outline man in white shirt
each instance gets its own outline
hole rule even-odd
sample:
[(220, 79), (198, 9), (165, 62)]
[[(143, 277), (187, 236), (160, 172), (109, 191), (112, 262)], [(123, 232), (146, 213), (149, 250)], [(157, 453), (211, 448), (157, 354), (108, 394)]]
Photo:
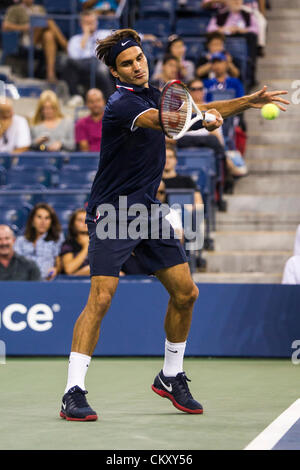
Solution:
[(299, 285), (300, 283), (300, 256), (291, 256), (287, 261), (285, 265), (282, 282), (282, 284), (295, 285)]
[(108, 68), (105, 64), (95, 59), (96, 40), (106, 38), (111, 32), (111, 30), (98, 30), (98, 18), (96, 12), (91, 10), (85, 10), (80, 15), (80, 24), (82, 33), (74, 36), (69, 40), (67, 49), (68, 51), (68, 58), (66, 62), (63, 66), (62, 77), (67, 83), (69, 87), (70, 94), (73, 95), (79, 94), (78, 85), (84, 85), (86, 89), (90, 89), (90, 77), (92, 60), (95, 60), (94, 65), (96, 69), (96, 87), (102, 90), (106, 99), (115, 91), (113, 80)]
[(12, 101), (9, 99), (0, 100), (0, 152), (16, 153), (20, 153), (28, 150), (31, 144), (31, 139), (29, 126), (27, 121), (24, 117), (14, 114)]

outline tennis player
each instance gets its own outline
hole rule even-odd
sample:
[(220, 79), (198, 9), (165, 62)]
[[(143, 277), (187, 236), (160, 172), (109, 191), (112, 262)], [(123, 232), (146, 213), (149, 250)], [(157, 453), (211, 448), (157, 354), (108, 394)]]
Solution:
[[(68, 420), (81, 421), (97, 420), (97, 414), (86, 401), (85, 376), (98, 340), (101, 322), (109, 308), (118, 284), (120, 268), (133, 251), (140, 259), (149, 274), (154, 274), (160, 280), (170, 295), (164, 326), (166, 335), (164, 363), (162, 369), (155, 378), (152, 388), (158, 395), (169, 398), (177, 409), (187, 413), (202, 414), (203, 409), (200, 403), (193, 398), (188, 386), (188, 379), (183, 369), (183, 359), (192, 318), (193, 307), (198, 295), (198, 289), (192, 279), (184, 250), (176, 237), (152, 239), (102, 239), (98, 235), (97, 226), (104, 216), (97, 209), (101, 204), (108, 203), (115, 207), (117, 215), (119, 196), (127, 196), (128, 207), (138, 202), (150, 209), (151, 204), (157, 204), (156, 195), (165, 163), (165, 137), (160, 126), (158, 107), (160, 92), (149, 84), (149, 73), (147, 61), (142, 49), (140, 37), (135, 30), (125, 29), (117, 31), (98, 43), (96, 53), (99, 60), (103, 60), (116, 80), (116, 90), (107, 103), (103, 119), (100, 165), (92, 187), (87, 210), (87, 221), (90, 239), (89, 246), (89, 260), (91, 275), (91, 285), (87, 304), (75, 324), (71, 351), (69, 359), (68, 379), (59, 416)], [(238, 99), (201, 105), (201, 110), (208, 111), (216, 116), (215, 122), (202, 124), (210, 131), (221, 126), (224, 118), (244, 111), (249, 108), (261, 108), (264, 104), (275, 101), (289, 104), (278, 95), (286, 92), (267, 92), (265, 87), (259, 92)]]

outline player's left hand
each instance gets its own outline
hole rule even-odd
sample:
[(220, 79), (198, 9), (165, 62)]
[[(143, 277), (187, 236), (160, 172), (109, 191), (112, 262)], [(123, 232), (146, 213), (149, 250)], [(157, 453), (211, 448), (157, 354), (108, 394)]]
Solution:
[(203, 127), (204, 127), (210, 132), (215, 130), (222, 126), (223, 122), (223, 119), (220, 113), (215, 109), (210, 109), (206, 112), (216, 116), (216, 120), (212, 122), (207, 123), (204, 119), (203, 123)]
[(277, 103), (282, 103), (288, 105), (291, 103), (288, 100), (281, 98), (280, 95), (285, 95), (289, 92), (284, 90), (278, 91), (267, 92), (267, 86), (264, 86), (262, 89), (248, 96), (249, 99), (249, 103), (252, 108), (256, 108), (260, 109), (266, 104), (271, 103), (275, 103), (281, 111), (286, 111), (285, 107)]

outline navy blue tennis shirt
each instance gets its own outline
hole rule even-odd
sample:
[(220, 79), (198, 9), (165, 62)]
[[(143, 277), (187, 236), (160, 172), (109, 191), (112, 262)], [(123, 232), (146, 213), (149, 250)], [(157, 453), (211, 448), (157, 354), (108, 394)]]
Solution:
[(117, 91), (111, 95), (106, 106), (102, 123), (102, 137), (99, 167), (93, 183), (87, 209), (89, 215), (95, 217), (96, 209), (100, 204), (109, 203), (117, 207), (119, 200), (119, 196), (127, 196), (128, 207), (134, 203), (144, 203), (147, 207), (156, 202), (156, 193), (161, 180), (165, 162), (165, 138), (163, 132), (147, 128), (135, 127), (136, 119), (148, 109), (158, 109), (160, 91), (150, 85), (146, 88), (124, 83), (117, 81)]

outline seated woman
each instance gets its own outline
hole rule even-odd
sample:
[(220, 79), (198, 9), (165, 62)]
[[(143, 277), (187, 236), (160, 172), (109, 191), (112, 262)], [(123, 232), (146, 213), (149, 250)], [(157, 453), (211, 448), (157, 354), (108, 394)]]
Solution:
[(31, 132), (32, 136), (32, 150), (51, 151), (55, 152), (63, 150), (70, 151), (75, 150), (74, 125), (71, 119), (65, 118), (62, 113), (57, 95), (52, 90), (45, 90), (40, 96), (34, 116), (32, 120)]
[(86, 211), (80, 208), (73, 212), (70, 218), (67, 237), (61, 248), (60, 254), (62, 265), (62, 273), (67, 275), (86, 276), (90, 276), (90, 269), (88, 259), (88, 250), (89, 238), (87, 226), (85, 223)]
[(27, 220), (24, 235), (17, 237), (14, 247), (16, 252), (26, 258), (33, 260), (38, 266), (40, 270), (42, 279), (47, 280), (51, 280), (60, 272), (60, 261), (59, 256), (60, 248), (64, 238), (58, 218), (53, 208), (49, 205), (45, 203), (38, 203), (31, 211)]

